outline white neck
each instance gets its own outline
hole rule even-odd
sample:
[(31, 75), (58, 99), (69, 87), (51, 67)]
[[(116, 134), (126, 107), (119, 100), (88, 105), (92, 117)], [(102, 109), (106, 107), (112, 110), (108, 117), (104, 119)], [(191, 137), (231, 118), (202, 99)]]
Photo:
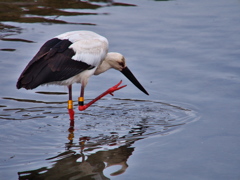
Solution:
[(94, 73), (94, 75), (98, 75), (110, 69), (111, 68), (112, 68), (108, 62), (104, 60), (103, 61), (98, 67)]
[(113, 68), (117, 70), (121, 71), (124, 66), (125, 68), (125, 61), (124, 57), (120, 53), (110, 52), (108, 53), (107, 54), (105, 58), (102, 62), (97, 68), (94, 74), (95, 75), (101, 74), (102, 73), (110, 69), (111, 68)]

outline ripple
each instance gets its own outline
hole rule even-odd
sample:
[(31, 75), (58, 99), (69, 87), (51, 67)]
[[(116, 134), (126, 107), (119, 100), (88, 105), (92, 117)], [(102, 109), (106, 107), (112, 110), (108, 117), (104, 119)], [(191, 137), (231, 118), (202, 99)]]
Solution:
[[(113, 143), (119, 146), (129, 141), (133, 142), (134, 141), (152, 136), (159, 135), (164, 136), (178, 131), (182, 127), (188, 123), (195, 121), (199, 118), (197, 112), (183, 105), (181, 106), (176, 105), (162, 102), (158, 101), (138, 100), (130, 99), (112, 99), (107, 101), (103, 101), (100, 105), (97, 105), (94, 109), (90, 111), (86, 111), (76, 118), (81, 120), (79, 127), (82, 133), (82, 137), (88, 136), (90, 139), (85, 145), (93, 146), (95, 144), (105, 145)], [(77, 120), (77, 125), (79, 122)]]
[[(124, 173), (128, 166), (127, 161), (134, 150), (134, 143), (139, 140), (155, 136), (163, 137), (177, 132), (182, 129), (187, 124), (199, 119), (198, 113), (189, 105), (183, 104), (179, 105), (158, 101), (128, 99), (106, 98), (99, 101), (83, 112), (77, 112), (77, 102), (74, 102), (75, 116), (75, 122), (71, 123), (66, 107), (68, 102), (60, 102), (4, 97), (0, 102), (0, 120), (0, 130), (2, 133), (0, 137), (0, 145), (2, 149), (0, 156), (0, 161), (5, 164), (0, 168), (2, 172), (13, 167), (18, 169), (19, 179), (35, 179), (39, 176), (50, 177), (59, 176), (54, 179), (60, 179), (68, 174), (72, 177), (75, 173), (82, 176), (91, 175), (85, 167), (87, 163), (90, 169), (97, 167), (105, 167), (97, 170), (101, 176), (105, 177), (103, 170), (112, 166), (117, 167), (121, 166), (119, 170), (110, 170), (112, 176)], [(66, 170), (60, 173), (54, 173), (59, 167)], [(70, 170), (69, 166), (74, 167), (74, 173)], [(41, 93), (45, 96), (49, 96), (49, 93)], [(52, 93), (58, 95), (62, 95), (62, 93)]]
[[(76, 101), (74, 106), (75, 112), (75, 129), (80, 132), (80, 137), (90, 137), (91, 141), (86, 144), (97, 144), (105, 138), (106, 139), (105, 144), (112, 142), (116, 142), (116, 139), (120, 141), (127, 141), (130, 139), (144, 138), (155, 135), (167, 135), (176, 131), (188, 123), (196, 120), (199, 118), (197, 112), (185, 105), (179, 105), (156, 101), (145, 100), (127, 99), (120, 99), (114, 98), (108, 99), (106, 98), (93, 105), (87, 110), (80, 112), (77, 111), (77, 105)], [(4, 104), (0, 106), (3, 110), (0, 115), (0, 119), (11, 120), (55, 119), (68, 119), (68, 115), (66, 107), (66, 102), (53, 102), (36, 100), (26, 99), (20, 99), (5, 97), (4, 100), (9, 101), (16, 101), (16, 102), (25, 105), (19, 105), (19, 107), (9, 107)], [(56, 93), (61, 95), (63, 93)], [(7, 104), (12, 104), (8, 102)]]

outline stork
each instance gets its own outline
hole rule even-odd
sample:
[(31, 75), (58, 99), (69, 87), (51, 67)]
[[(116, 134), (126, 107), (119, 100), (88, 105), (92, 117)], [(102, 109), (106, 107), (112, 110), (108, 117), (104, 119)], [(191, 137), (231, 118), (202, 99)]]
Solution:
[(122, 54), (114, 52), (108, 52), (108, 40), (104, 37), (92, 31), (71, 31), (59, 35), (47, 41), (28, 64), (21, 74), (16, 85), (17, 88), (33, 89), (41, 85), (50, 84), (63, 85), (68, 87), (69, 95), (68, 108), (70, 120), (74, 120), (74, 116), (72, 94), (72, 84), (77, 83), (81, 83), (80, 97), (78, 99), (78, 108), (81, 112), (86, 109), (95, 102), (108, 94), (113, 95), (113, 92), (125, 87), (127, 85), (121, 86), (122, 81), (110, 88), (99, 96), (94, 99), (87, 104), (84, 104), (84, 91), (89, 79), (92, 75), (98, 75), (112, 68), (118, 70), (123, 74), (138, 88), (144, 93), (148, 95), (148, 93), (138, 81), (126, 65), (125, 57)]

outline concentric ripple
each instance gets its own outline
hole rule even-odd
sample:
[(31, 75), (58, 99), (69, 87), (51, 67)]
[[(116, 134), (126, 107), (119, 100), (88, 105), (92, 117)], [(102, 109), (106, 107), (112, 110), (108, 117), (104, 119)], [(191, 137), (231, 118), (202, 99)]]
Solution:
[[(161, 102), (157, 101), (139, 100), (129, 99), (112, 99), (103, 101), (92, 109), (82, 114), (76, 118), (80, 120), (80, 130), (82, 130), (82, 137), (90, 136), (88, 143), (91, 146), (99, 144), (99, 145), (115, 143), (120, 144), (131, 141), (133, 141), (155, 135), (167, 135), (176, 131), (188, 123), (196, 120), (199, 118), (196, 111), (186, 107)], [(75, 122), (79, 124), (79, 121)]]
[[(198, 114), (191, 106), (183, 104), (179, 105), (155, 101), (146, 100), (126, 99), (106, 98), (99, 101), (88, 109), (82, 112), (77, 111), (77, 102), (74, 102), (75, 116), (75, 120), (73, 124), (70, 120), (66, 106), (68, 102), (58, 102), (42, 100), (21, 99), (5, 97), (0, 100), (0, 120), (1, 118), (0, 130), (2, 134), (0, 137), (0, 145), (2, 149), (2, 153), (0, 157), (0, 161), (5, 163), (0, 168), (2, 172), (13, 167), (13, 161), (16, 168), (17, 166), (19, 179), (32, 179), (52, 177), (59, 180), (67, 174), (72, 177), (79, 176), (94, 176), (95, 173), (105, 178), (104, 170), (111, 166), (120, 166), (120, 170), (110, 170), (110, 176), (113, 176), (124, 173), (128, 166), (127, 161), (135, 149), (134, 143), (139, 140), (155, 136), (161, 136), (163, 137), (181, 130), (187, 130), (187, 126), (183, 128), (186, 124), (195, 121), (199, 118)], [(46, 97), (53, 94), (41, 93)], [(59, 171), (59, 166), (66, 171)], [(94, 173), (88, 169), (95, 169)], [(56, 95), (65, 95), (60, 93)], [(96, 167), (102, 167), (97, 170)], [(29, 166), (25, 165), (30, 162)]]
[[(176, 131), (188, 123), (196, 120), (199, 118), (196, 111), (184, 105), (177, 105), (156, 101), (145, 100), (125, 99), (110, 98), (108, 99), (103, 99), (96, 104), (92, 105), (90, 108), (83, 112), (77, 111), (76, 101), (74, 106), (75, 112), (75, 135), (78, 131), (80, 139), (83, 137), (88, 137), (85, 146), (97, 146), (97, 147), (110, 144), (117, 144), (119, 145), (128, 141), (133, 141), (155, 135), (167, 135)], [(6, 98), (5, 96), (4, 100), (9, 101), (17, 101), (22, 107), (9, 107), (2, 105), (1, 107), (3, 110), (0, 116), (1, 119), (10, 120), (32, 120), (36, 119), (40, 120), (53, 119), (60, 120), (64, 119), (64, 120), (68, 119), (68, 115), (66, 107), (66, 102), (50, 102), (37, 100)]]

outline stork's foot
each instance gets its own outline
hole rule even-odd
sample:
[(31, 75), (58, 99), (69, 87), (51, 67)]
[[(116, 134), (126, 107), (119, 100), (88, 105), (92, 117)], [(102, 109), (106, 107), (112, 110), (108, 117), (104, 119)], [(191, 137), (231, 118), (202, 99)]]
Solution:
[(106, 92), (111, 95), (114, 96), (113, 93), (114, 92), (123, 88), (127, 86), (128, 85), (125, 85), (118, 87), (122, 82), (122, 79), (119, 83), (112, 87), (107, 90)]
[[(113, 97), (113, 92), (114, 92), (123, 88), (127, 86), (127, 85), (120, 86), (121, 82), (122, 84), (122, 79), (119, 83), (114, 86), (110, 88), (106, 91), (90, 102), (88, 104), (84, 105), (79, 105), (78, 109), (81, 111), (85, 110), (86, 109), (94, 103), (100, 99), (108, 94), (112, 95)], [(83, 102), (80, 103), (83, 104)]]

